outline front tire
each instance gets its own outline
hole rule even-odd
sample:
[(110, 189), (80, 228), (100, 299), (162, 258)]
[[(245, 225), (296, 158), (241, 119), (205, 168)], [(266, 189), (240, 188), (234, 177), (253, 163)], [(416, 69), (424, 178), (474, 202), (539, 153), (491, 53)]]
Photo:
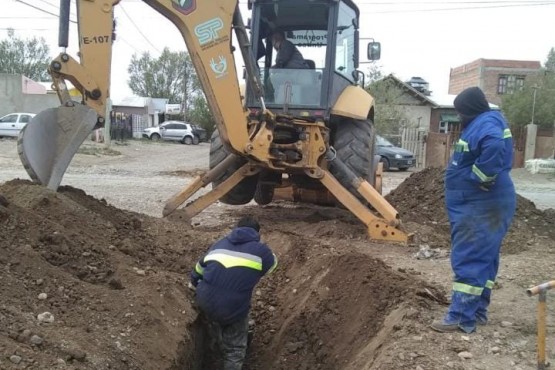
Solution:
[(390, 167), (390, 163), (387, 157), (381, 157), (380, 161), (383, 165), (383, 171), (389, 171)]
[(182, 143), (186, 145), (191, 145), (193, 143), (193, 139), (189, 136), (187, 136), (182, 139)]
[(160, 140), (160, 135), (156, 133), (155, 133), (151, 135), (150, 139), (155, 142), (161, 141)]
[[(249, 203), (253, 198), (256, 191), (258, 180), (258, 175), (254, 175), (245, 178), (242, 180), (224, 196), (219, 200), (223, 203), (231, 205), (241, 205)], [(213, 168), (221, 162), (230, 154), (221, 141), (218, 130), (213, 132), (211, 138), (210, 155), (209, 166), (211, 170)], [(217, 186), (228, 178), (237, 170), (246, 163), (246, 159), (241, 159), (237, 164), (229, 168), (217, 179), (213, 183), (213, 188)]]
[[(347, 118), (343, 118), (335, 126), (334, 147), (337, 153), (337, 157), (357, 176), (367, 181), (373, 186), (375, 185), (375, 177), (376, 165), (374, 160), (375, 132), (372, 120), (356, 120)], [(344, 177), (341, 173), (334, 171), (332, 166), (331, 172), (343, 186), (359, 199), (364, 199), (352, 185), (349, 179)]]

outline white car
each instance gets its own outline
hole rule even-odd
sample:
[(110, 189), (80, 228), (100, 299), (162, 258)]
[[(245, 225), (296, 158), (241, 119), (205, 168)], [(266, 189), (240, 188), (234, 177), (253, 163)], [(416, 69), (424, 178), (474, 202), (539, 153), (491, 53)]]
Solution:
[(161, 139), (171, 141), (178, 141), (184, 144), (190, 145), (191, 144), (198, 144), (200, 140), (198, 136), (194, 134), (193, 128), (190, 124), (180, 121), (166, 121), (158, 127), (152, 127), (144, 129), (142, 133), (142, 137), (148, 138), (154, 141), (157, 141)]
[(0, 137), (18, 137), (21, 130), (36, 114), (30, 113), (12, 113), (7, 115), (0, 118)]
[(159, 139), (161, 138), (159, 126), (154, 126), (156, 127), (149, 127), (144, 129), (142, 133), (143, 138), (145, 138), (155, 141), (161, 140)]

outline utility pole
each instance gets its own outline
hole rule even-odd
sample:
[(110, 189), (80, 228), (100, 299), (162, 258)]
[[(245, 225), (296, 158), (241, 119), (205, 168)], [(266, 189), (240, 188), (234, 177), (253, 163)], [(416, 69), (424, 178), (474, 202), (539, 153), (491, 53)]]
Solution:
[(106, 148), (110, 148), (111, 144), (111, 117), (112, 103), (110, 98), (106, 98), (106, 112), (105, 116), (104, 135), (104, 143)]
[(536, 99), (536, 95), (538, 87), (539, 86), (535, 85), (531, 87), (534, 89), (533, 97), (532, 114), (531, 124), (534, 124), (535, 108)]

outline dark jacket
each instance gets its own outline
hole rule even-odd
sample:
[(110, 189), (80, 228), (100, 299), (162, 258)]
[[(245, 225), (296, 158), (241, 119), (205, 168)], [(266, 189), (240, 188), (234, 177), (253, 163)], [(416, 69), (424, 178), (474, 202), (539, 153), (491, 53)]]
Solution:
[(192, 284), (196, 286), (196, 301), (201, 310), (211, 319), (218, 322), (222, 325), (228, 325), (246, 317), (249, 311), (253, 289), (263, 275), (273, 270), (277, 265), (277, 259), (268, 246), (260, 242), (260, 234), (255, 230), (248, 227), (237, 227), (230, 234), (214, 244), (205, 256), (200, 259), (191, 275)]
[(300, 69), (307, 69), (308, 67), (302, 55), (295, 45), (291, 42), (287, 40), (283, 40), (277, 53), (276, 57), (276, 61), (275, 68)]

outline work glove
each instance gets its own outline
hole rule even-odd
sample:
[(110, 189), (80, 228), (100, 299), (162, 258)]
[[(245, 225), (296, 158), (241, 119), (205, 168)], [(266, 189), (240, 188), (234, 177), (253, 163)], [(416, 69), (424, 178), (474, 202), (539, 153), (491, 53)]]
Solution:
[(194, 292), (196, 291), (196, 287), (190, 282), (188, 282), (188, 286), (187, 284), (188, 289)]
[(490, 191), (492, 186), (496, 183), (493, 181), (488, 181), (490, 182), (485, 182), (480, 185), (480, 189), (484, 191)]

